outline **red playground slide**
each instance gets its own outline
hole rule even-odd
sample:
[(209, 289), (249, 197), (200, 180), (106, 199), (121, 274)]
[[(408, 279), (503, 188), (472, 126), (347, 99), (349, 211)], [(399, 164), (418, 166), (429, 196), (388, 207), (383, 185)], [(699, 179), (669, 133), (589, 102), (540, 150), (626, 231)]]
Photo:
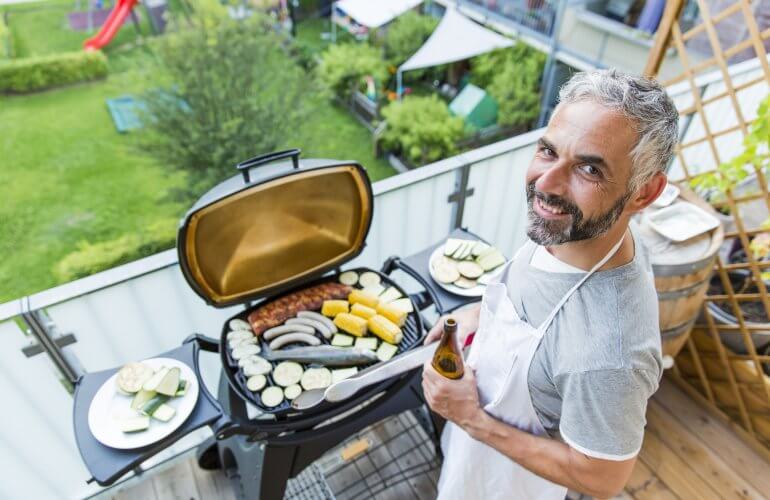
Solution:
[(138, 0), (117, 0), (117, 3), (110, 13), (107, 19), (98, 33), (84, 42), (84, 49), (88, 51), (96, 50), (100, 49), (109, 43), (120, 28), (132, 9), (137, 4)]

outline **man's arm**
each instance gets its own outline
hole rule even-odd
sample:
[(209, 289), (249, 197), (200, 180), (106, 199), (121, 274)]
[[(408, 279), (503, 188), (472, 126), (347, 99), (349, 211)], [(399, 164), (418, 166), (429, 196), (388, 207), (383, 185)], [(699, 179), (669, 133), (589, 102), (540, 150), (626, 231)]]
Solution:
[(535, 474), (574, 490), (600, 498), (611, 497), (621, 492), (631, 473), (636, 459), (617, 461), (605, 460), (589, 457), (565, 444), (548, 438), (535, 436), (504, 423), (487, 414), (479, 405), (476, 381), (472, 370), (466, 366), (465, 376), (457, 381), (441, 377), (428, 362), (424, 365), (423, 388), (426, 400), (433, 410), (461, 427), (472, 437), (496, 449)]

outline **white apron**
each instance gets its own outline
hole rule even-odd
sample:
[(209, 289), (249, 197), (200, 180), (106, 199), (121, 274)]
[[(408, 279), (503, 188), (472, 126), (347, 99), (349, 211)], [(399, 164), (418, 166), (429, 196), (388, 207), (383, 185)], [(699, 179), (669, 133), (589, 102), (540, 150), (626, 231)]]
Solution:
[[(538, 436), (547, 435), (533, 407), (528, 386), (528, 371), (539, 342), (554, 318), (564, 304), (589, 276), (606, 263), (619, 250), (623, 237), (608, 254), (578, 281), (561, 299), (538, 329), (520, 319), (507, 293), (507, 277), (512, 261), (507, 263), (500, 279), (488, 285), (482, 300), (478, 329), (472, 343), (466, 363), (475, 370), (481, 407), (490, 415), (517, 428)], [(472, 438), (461, 428), (448, 421), (440, 438), (444, 457), (438, 488), (438, 499), (443, 500), (539, 499), (564, 500), (568, 488), (549, 481), (531, 472), (493, 448)]]

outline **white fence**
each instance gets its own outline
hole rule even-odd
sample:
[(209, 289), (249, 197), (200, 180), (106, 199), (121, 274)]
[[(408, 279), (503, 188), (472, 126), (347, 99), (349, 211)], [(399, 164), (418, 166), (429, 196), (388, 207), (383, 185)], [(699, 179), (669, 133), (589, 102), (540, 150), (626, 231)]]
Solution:
[[(379, 268), (390, 255), (408, 256), (442, 239), (458, 222), (497, 244), (508, 254), (524, 239), (524, 177), (539, 130), (375, 183), (375, 212), (364, 252), (351, 264)], [(176, 263), (176, 253), (172, 250), (28, 297), (29, 310), (45, 310), (59, 333), (73, 333), (78, 341), (61, 349), (87, 372), (110, 368), (132, 360), (150, 357), (179, 345), (190, 333), (198, 332), (217, 337), (224, 319), (238, 308), (220, 310), (207, 306), (187, 285)], [(4, 341), (0, 356), (0, 381), (5, 407), (0, 428), (0, 498), (83, 498), (101, 491), (96, 484), (85, 484), (89, 474), (80, 460), (72, 430), (72, 398), (53, 363), (44, 353), (27, 359), (21, 349), (34, 341), (17, 320), (23, 301), (0, 305), (0, 333)], [(196, 445), (211, 433), (206, 429), (192, 434), (144, 465), (148, 467)], [(206, 385), (215, 393), (220, 370), (217, 357), (206, 353), (201, 358)], [(463, 169), (469, 169), (467, 188), (475, 191), (465, 201), (465, 210), (458, 215), (457, 205), (448, 199), (462, 184)], [(404, 279), (407, 288), (415, 286)]]

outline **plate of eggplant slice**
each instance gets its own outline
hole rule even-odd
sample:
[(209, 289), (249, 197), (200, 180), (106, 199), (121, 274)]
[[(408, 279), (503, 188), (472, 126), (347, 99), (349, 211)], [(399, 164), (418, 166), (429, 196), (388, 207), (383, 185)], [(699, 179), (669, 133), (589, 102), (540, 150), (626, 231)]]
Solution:
[(197, 401), (199, 388), (195, 374), (187, 364), (171, 358), (155, 358), (124, 365), (99, 388), (90, 405), (88, 417), (89, 427), (94, 437), (104, 445), (118, 449), (132, 449), (146, 446), (163, 439), (183, 424), (192, 412)]
[(437, 284), (446, 290), (457, 295), (475, 297), (483, 295), (486, 285), (500, 273), (506, 260), (502, 253), (496, 248), (481, 241), (449, 238), (444, 244), (437, 247), (430, 257), (429, 262), (430, 275)]

